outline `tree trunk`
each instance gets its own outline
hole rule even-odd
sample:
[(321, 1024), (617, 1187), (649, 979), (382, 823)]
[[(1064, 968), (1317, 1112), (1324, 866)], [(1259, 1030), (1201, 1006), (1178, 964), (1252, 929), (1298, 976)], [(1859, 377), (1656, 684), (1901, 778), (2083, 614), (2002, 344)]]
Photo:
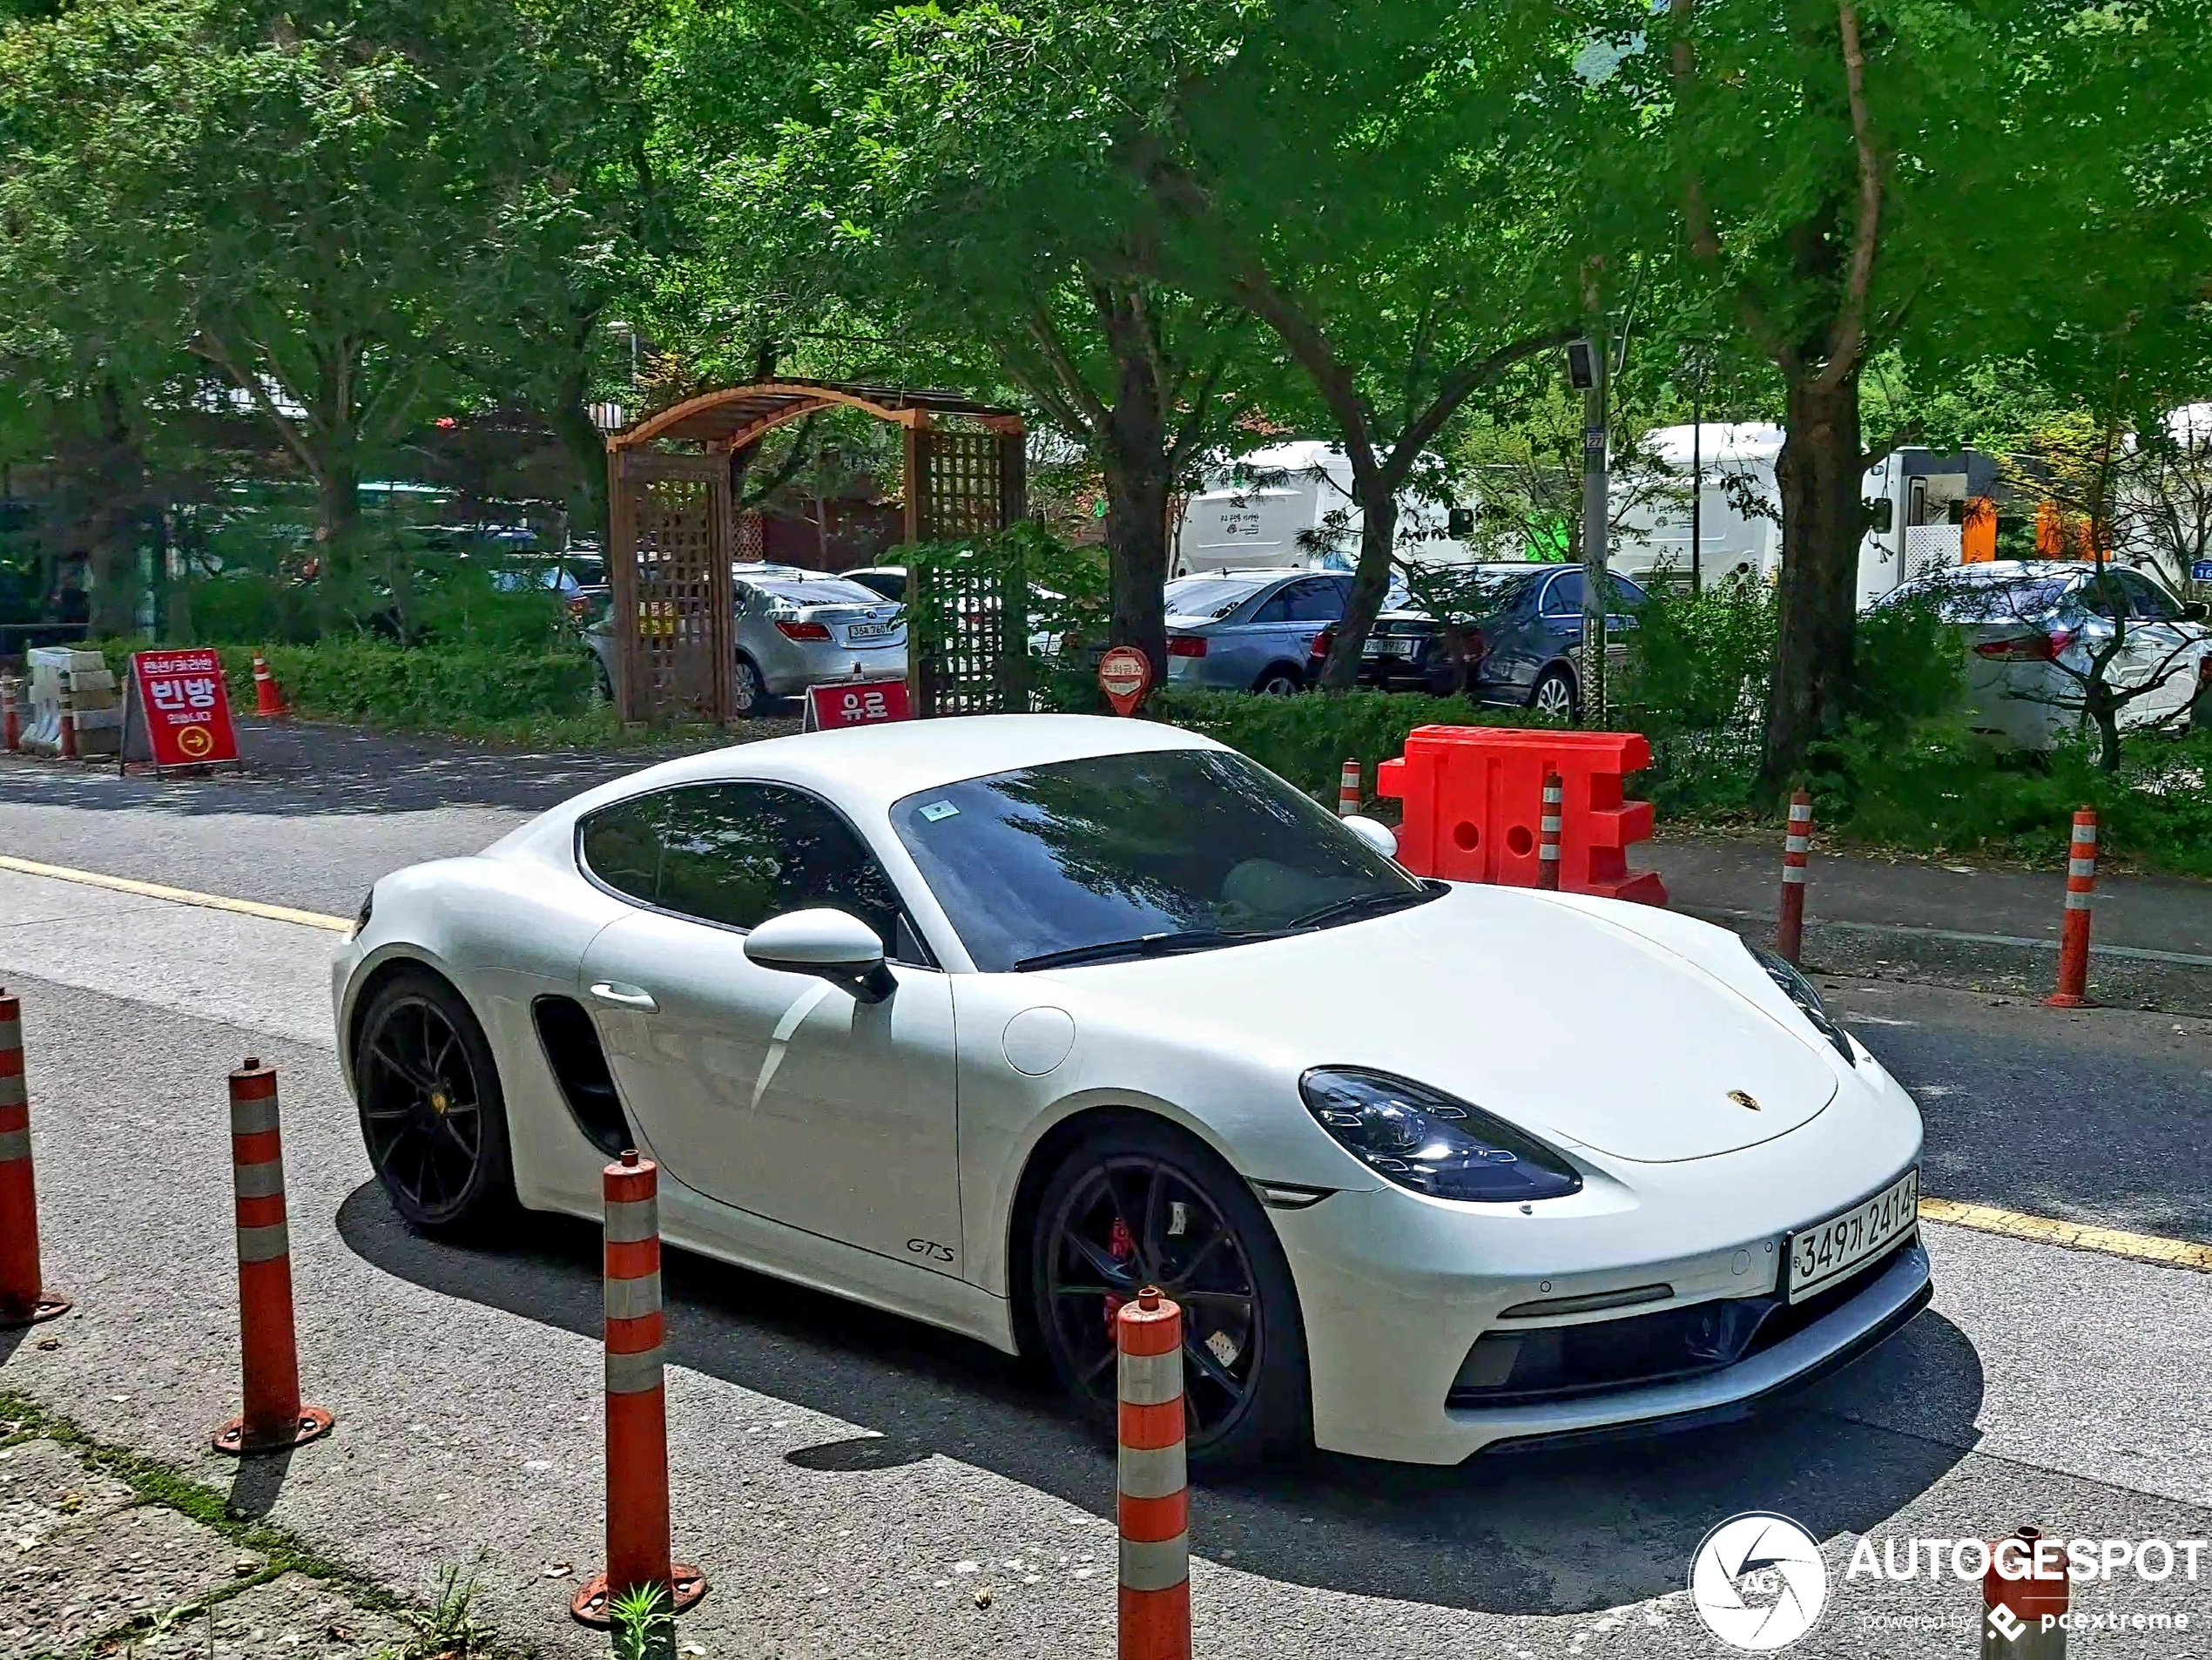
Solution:
[(1355, 489), (1363, 514), (1359, 558), (1344, 617), (1338, 626), (1320, 683), (1329, 692), (1349, 691), (1355, 684), (1362, 651), (1387, 596), (1398, 518), (1398, 505), (1394, 482), (1379, 476), (1367, 479), (1355, 478)]
[(1855, 373), (1829, 388), (1810, 372), (1795, 378), (1787, 388), (1787, 428), (1776, 473), (1782, 503), (1783, 548), (1775, 676), (1768, 706), (1765, 748), (1759, 779), (1760, 793), (1770, 802), (1793, 786), (1805, 767), (1812, 744), (1840, 723), (1851, 690), (1855, 636), (1858, 563), (1864, 528), (1858, 377)]
[(1107, 494), (1106, 537), (1109, 558), (1110, 642), (1140, 649), (1152, 664), (1155, 685), (1164, 684), (1167, 671), (1164, 585), (1168, 577), (1167, 509), (1170, 484), (1166, 416), (1151, 355), (1141, 336), (1142, 323), (1123, 307), (1104, 316), (1117, 368), (1116, 395), (1096, 447)]
[(1168, 438), (1159, 407), (1159, 391), (1144, 365), (1123, 363), (1121, 393), (1099, 443), (1099, 469), (1106, 477), (1106, 550), (1113, 601), (1112, 644), (1133, 646), (1152, 661), (1152, 685), (1166, 684), (1168, 675)]
[(580, 385), (570, 388), (554, 415), (554, 427), (570, 460), (573, 471), (570, 496), (571, 527), (603, 542), (608, 529), (608, 453), (604, 436), (593, 422), (585, 399), (585, 388)]

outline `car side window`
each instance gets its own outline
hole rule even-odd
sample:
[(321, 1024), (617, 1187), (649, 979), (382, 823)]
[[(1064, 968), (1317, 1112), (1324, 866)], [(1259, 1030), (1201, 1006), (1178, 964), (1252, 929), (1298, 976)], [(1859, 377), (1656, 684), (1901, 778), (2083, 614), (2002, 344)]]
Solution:
[(1584, 574), (1579, 568), (1560, 572), (1552, 578), (1541, 602), (1541, 610), (1547, 616), (1581, 615), (1584, 601)]
[[(2077, 602), (2089, 614), (2108, 620), (2113, 619), (2117, 612), (2127, 609), (2115, 583), (2110, 585), (2104, 580), (2092, 577), (2084, 581), (2077, 590)], [(2116, 577), (2117, 573), (2107, 573), (2107, 577)]]
[(2134, 616), (2139, 619), (2157, 623), (2177, 621), (2180, 617), (2178, 607), (2154, 584), (2134, 571), (2119, 571), (2112, 573), (2130, 600)]
[(582, 854), (591, 874), (617, 890), (662, 909), (709, 922), (746, 930), (786, 912), (821, 907), (843, 910), (869, 924), (895, 956), (900, 944), (900, 902), (887, 874), (848, 826), (824, 803), (804, 792), (777, 785), (731, 783), (680, 788), (595, 813), (583, 827)]
[(1607, 581), (1611, 597), (1610, 604), (1614, 611), (1632, 613), (1642, 609), (1647, 604), (1648, 597), (1643, 590), (1636, 584), (1617, 575), (1607, 572)]
[(1291, 588), (1279, 590), (1261, 605), (1249, 620), (1255, 624), (1279, 624), (1291, 620)]
[(1294, 584), (1284, 597), (1288, 604), (1287, 620), (1293, 622), (1331, 622), (1339, 620), (1345, 609), (1345, 590), (1339, 584), (1323, 580), (1309, 580)]

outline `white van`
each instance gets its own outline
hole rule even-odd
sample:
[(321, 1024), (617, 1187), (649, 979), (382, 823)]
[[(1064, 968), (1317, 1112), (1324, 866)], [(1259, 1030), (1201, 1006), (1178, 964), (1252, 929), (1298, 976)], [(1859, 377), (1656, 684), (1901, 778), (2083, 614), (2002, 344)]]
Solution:
[[(1364, 515), (1353, 496), (1352, 467), (1339, 443), (1298, 441), (1265, 447), (1211, 469), (1203, 489), (1188, 499), (1176, 540), (1172, 574), (1178, 577), (1220, 571), (1305, 568), (1350, 571), (1357, 563)], [(1458, 511), (1408, 491), (1399, 497), (1399, 547), (1401, 557), (1426, 561), (1467, 563), (1474, 553), (1451, 534)]]

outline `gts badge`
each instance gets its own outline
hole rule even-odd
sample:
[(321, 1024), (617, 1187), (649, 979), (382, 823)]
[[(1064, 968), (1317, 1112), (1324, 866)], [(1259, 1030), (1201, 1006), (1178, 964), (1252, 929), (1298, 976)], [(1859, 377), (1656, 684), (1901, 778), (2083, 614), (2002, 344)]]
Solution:
[(906, 1249), (910, 1253), (931, 1262), (949, 1265), (955, 1261), (955, 1252), (952, 1247), (920, 1238), (913, 1238), (906, 1242)]

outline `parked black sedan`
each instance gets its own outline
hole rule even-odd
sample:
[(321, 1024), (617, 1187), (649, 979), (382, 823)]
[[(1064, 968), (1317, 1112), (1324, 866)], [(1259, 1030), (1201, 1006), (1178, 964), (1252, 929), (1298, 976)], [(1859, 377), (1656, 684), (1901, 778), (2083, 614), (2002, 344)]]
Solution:
[[(1456, 664), (1452, 633), (1427, 612), (1412, 608), (1384, 612), (1363, 650), (1359, 682), (1395, 690), (1422, 690), (1444, 695), (1461, 687), (1482, 702), (1521, 704), (1564, 721), (1578, 718), (1580, 689), (1574, 659), (1581, 638), (1585, 574), (1581, 567), (1498, 563), (1451, 570), (1438, 577), (1458, 589), (1454, 609), (1472, 620), (1458, 631)], [(1635, 615), (1648, 601), (1643, 589), (1624, 577), (1608, 573), (1612, 600), (1608, 634), (1617, 636), (1635, 626)], [(1332, 630), (1314, 643), (1315, 672), (1334, 641)]]

